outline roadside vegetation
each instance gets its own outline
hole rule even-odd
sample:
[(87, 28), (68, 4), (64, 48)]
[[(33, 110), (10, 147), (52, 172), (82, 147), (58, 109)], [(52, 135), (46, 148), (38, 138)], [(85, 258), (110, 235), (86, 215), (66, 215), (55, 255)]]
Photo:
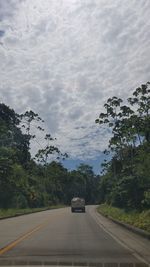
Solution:
[(150, 210), (146, 210), (139, 212), (141, 211), (135, 210), (126, 210), (111, 206), (111, 205), (106, 204), (102, 204), (97, 208), (98, 212), (99, 212), (105, 216), (109, 217), (127, 224), (129, 224), (136, 227), (146, 231), (150, 233)]
[(47, 210), (56, 209), (66, 207), (63, 205), (53, 205), (53, 206), (38, 208), (30, 208), (20, 209), (16, 208), (12, 209), (0, 209), (0, 219), (4, 218), (9, 217), (17, 216), (27, 214), (38, 212), (44, 211)]
[(134, 91), (132, 97), (128, 98), (124, 104), (122, 99), (116, 97), (110, 98), (107, 101), (104, 105), (105, 112), (101, 113), (96, 121), (101, 126), (106, 125), (111, 129), (112, 135), (111, 139), (109, 141), (108, 149), (103, 152), (107, 155), (111, 153), (112, 157), (110, 161), (105, 160), (103, 164), (103, 170), (99, 185), (99, 189), (100, 203), (107, 203), (99, 207), (99, 210), (105, 214), (122, 221), (129, 223), (146, 230), (150, 231), (150, 84), (149, 82), (142, 85)]

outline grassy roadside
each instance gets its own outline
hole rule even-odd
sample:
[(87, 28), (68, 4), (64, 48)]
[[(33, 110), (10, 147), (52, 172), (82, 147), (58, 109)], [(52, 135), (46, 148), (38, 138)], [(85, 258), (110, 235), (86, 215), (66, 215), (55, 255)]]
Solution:
[(52, 206), (40, 208), (34, 208), (18, 209), (0, 209), (0, 219), (2, 218), (21, 215), (33, 213), (47, 210), (61, 208), (66, 206), (63, 205), (54, 205)]
[(97, 208), (98, 212), (99, 212), (104, 215), (112, 218), (117, 220), (134, 226), (138, 228), (146, 231), (150, 233), (150, 210), (142, 211), (143, 212), (133, 211), (126, 211), (122, 209), (110, 206), (111, 205), (103, 204), (102, 204)]

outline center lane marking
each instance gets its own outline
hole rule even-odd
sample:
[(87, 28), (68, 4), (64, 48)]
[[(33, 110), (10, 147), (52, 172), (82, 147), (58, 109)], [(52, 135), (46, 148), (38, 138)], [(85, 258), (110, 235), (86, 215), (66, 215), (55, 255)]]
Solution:
[(45, 222), (45, 223), (39, 225), (26, 233), (22, 236), (18, 238), (14, 241), (4, 247), (0, 249), (0, 255), (2, 255), (13, 248), (22, 241), (26, 239), (34, 233), (41, 229), (42, 228), (43, 228), (48, 224), (48, 220), (46, 221)]

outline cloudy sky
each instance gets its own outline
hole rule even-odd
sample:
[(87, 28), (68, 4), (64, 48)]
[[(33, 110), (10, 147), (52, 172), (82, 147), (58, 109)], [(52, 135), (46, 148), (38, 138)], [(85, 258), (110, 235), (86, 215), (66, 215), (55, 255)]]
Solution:
[(144, 0), (51, 0), (0, 0), (0, 100), (20, 113), (30, 109), (38, 113), (45, 121), (47, 131), (57, 138), (57, 144), (63, 152), (67, 152), (70, 157), (68, 164), (72, 165), (82, 161), (93, 164), (97, 172), (99, 164), (102, 160), (102, 151), (107, 147), (109, 135), (108, 129), (100, 127), (93, 122), (103, 110), (103, 105), (108, 97), (115, 95), (124, 99), (129, 96), (136, 87), (150, 80), (150, 0)]

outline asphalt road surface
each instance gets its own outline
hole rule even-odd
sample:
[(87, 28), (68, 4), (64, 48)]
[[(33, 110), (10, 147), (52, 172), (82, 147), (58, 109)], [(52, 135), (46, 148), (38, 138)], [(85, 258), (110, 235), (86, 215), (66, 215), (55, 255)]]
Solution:
[(0, 265), (37, 265), (41, 264), (46, 265), (60, 265), (71, 266), (76, 265), (80, 266), (89, 265), (104, 266), (123, 267), (127, 266), (132, 267), (148, 266), (150, 259), (150, 241), (135, 234), (134, 234), (110, 221), (97, 213), (96, 213), (96, 206), (86, 206), (86, 213), (77, 212), (72, 214), (70, 208), (65, 208), (41, 212), (36, 213), (3, 220), (0, 221)]

